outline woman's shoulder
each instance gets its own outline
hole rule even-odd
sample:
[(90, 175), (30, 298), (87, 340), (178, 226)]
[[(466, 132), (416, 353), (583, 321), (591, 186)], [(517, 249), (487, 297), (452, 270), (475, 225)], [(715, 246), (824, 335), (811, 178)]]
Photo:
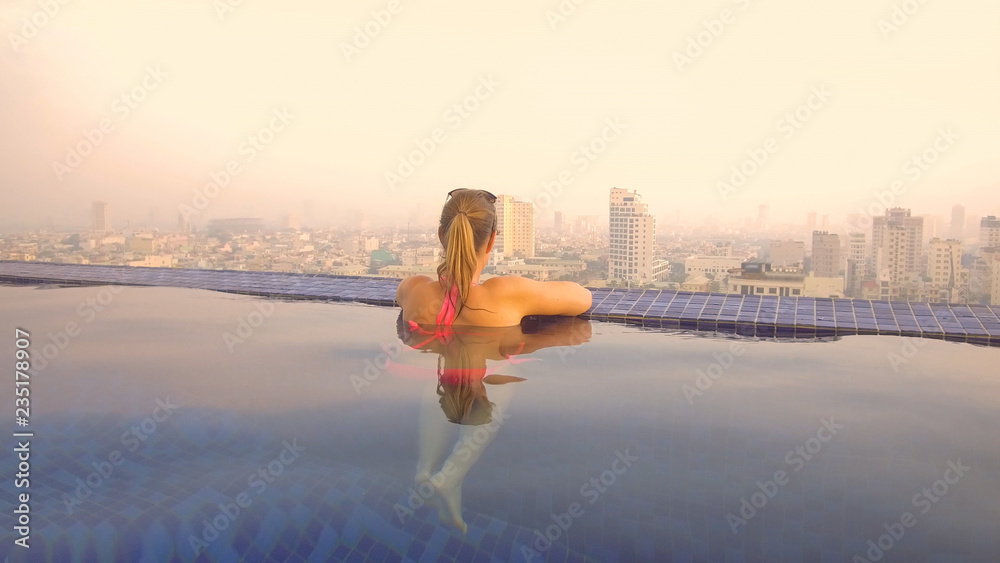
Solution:
[(401, 280), (397, 287), (396, 298), (397, 302), (411, 294), (417, 289), (435, 280), (425, 275), (418, 275), (405, 278)]

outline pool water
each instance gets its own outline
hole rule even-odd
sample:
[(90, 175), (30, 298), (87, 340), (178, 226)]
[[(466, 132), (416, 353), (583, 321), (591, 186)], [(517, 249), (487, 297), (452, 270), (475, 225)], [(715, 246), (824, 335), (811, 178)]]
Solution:
[[(17, 437), (0, 454), (3, 532), (0, 556), (15, 561), (780, 561), (993, 561), (1000, 548), (1000, 400), (999, 349), (962, 343), (880, 336), (795, 341), (754, 339), (704, 332), (654, 331), (626, 325), (576, 320), (531, 322), (516, 330), (459, 330), (452, 334), (424, 334), (398, 325), (396, 308), (321, 302), (287, 302), (191, 289), (98, 286), (64, 288), (2, 287), (0, 305), (9, 342), (0, 346), (6, 366), (14, 365), (14, 327), (30, 332), (32, 358), (30, 427), (30, 447), (30, 550), (15, 546), (15, 480)], [(0, 398), (13, 405), (13, 370)]]

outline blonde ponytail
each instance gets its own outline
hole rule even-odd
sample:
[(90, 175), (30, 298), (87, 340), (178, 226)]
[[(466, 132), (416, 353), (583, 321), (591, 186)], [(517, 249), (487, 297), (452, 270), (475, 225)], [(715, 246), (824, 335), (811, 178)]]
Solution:
[(450, 298), (452, 288), (457, 287), (456, 317), (466, 304), (475, 274), (479, 264), (479, 253), (486, 248), (497, 226), (497, 216), (495, 206), (496, 196), (484, 191), (461, 188), (448, 193), (450, 197), (442, 211), (439, 228), (439, 235), (445, 251), (444, 261), (437, 268), (439, 281), (446, 292), (446, 299)]
[(448, 291), (453, 286), (457, 286), (458, 290), (459, 303), (455, 304), (456, 308), (461, 307), (468, 298), (474, 273), (478, 264), (478, 258), (476, 250), (473, 229), (466, 212), (460, 211), (453, 217), (446, 236), (446, 255), (444, 261), (438, 268), (439, 279), (443, 281), (445, 287)]

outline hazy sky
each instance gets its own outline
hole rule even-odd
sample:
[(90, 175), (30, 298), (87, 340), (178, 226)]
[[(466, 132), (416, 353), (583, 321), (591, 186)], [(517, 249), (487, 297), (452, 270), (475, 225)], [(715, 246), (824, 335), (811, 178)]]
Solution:
[[(1000, 212), (1000, 4), (993, 0), (803, 2), (799, 0), (718, 0), (714, 2), (515, 0), (503, 3), (380, 1), (351, 2), (231, 0), (10, 1), (0, 5), (0, 231), (43, 225), (87, 225), (92, 200), (109, 200), (114, 227), (151, 221), (172, 225), (182, 204), (199, 211), (194, 220), (243, 214), (275, 219), (285, 212), (320, 221), (356, 219), (360, 209), (373, 221), (435, 217), (447, 191), (458, 186), (478, 187), (544, 203), (547, 219), (553, 210), (606, 215), (609, 187), (637, 189), (660, 217), (735, 219), (756, 216), (758, 204), (770, 204), (772, 219), (801, 221), (813, 209), (839, 222), (898, 180), (895, 202), (921, 213), (947, 214), (954, 203), (967, 204), (970, 215)], [(718, 187), (748, 156), (748, 150), (768, 159), (723, 199)], [(197, 210), (195, 192), (232, 165), (231, 181)], [(563, 173), (562, 193), (550, 203), (542, 186)], [(414, 154), (412, 173), (399, 166), (421, 144), (430, 155)], [(925, 152), (936, 161), (923, 168), (907, 161)]]

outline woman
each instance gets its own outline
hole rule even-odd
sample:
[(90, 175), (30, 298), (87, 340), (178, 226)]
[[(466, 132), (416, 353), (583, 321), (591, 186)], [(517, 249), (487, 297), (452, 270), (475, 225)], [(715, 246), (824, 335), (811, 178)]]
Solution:
[(497, 231), (496, 196), (484, 190), (459, 188), (450, 192), (441, 214), (438, 236), (445, 249), (445, 259), (438, 269), (438, 280), (425, 276), (414, 276), (404, 279), (398, 286), (396, 300), (402, 308), (402, 318), (412, 325), (469, 325), (485, 327), (517, 326), (524, 317), (530, 315), (579, 315), (590, 309), (592, 297), (590, 291), (574, 282), (543, 282), (517, 277), (496, 277), (479, 284), (479, 278), (493, 248)]

